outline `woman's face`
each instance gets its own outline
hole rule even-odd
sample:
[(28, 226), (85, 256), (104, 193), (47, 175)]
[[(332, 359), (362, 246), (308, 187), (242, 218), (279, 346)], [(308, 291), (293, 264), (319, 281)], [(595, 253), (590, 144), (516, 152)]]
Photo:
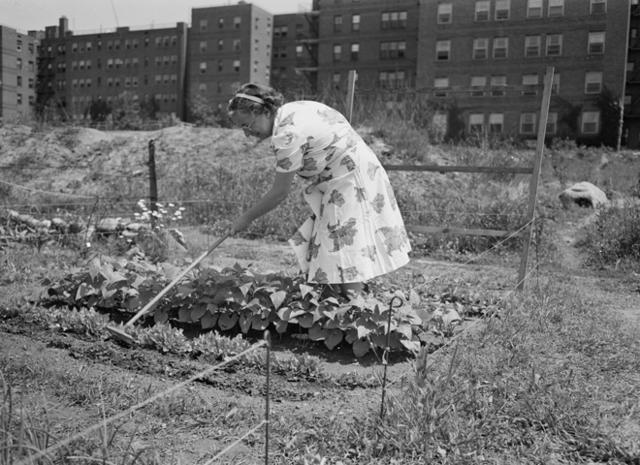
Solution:
[(253, 136), (262, 139), (272, 136), (273, 119), (268, 113), (258, 113), (242, 110), (237, 110), (232, 113), (231, 118), (234, 124), (242, 129), (246, 136)]

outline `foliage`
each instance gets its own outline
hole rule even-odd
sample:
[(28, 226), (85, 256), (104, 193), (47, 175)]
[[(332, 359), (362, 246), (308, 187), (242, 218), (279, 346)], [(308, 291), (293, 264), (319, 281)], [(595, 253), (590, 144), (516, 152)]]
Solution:
[(635, 204), (616, 206), (598, 211), (595, 221), (587, 227), (587, 233), (580, 243), (588, 252), (590, 263), (600, 266), (616, 265), (622, 261), (627, 263), (633, 268), (640, 268), (640, 205)]
[(620, 97), (614, 94), (606, 85), (598, 96), (597, 105), (600, 110), (601, 127), (600, 128), (600, 142), (604, 145), (616, 149), (619, 144), (621, 135), (622, 115), (622, 110)]
[[(257, 274), (237, 265), (220, 271), (213, 269), (201, 269), (177, 287), (175, 292), (158, 303), (154, 310), (154, 320), (158, 323), (173, 321), (198, 325), (204, 330), (216, 328), (226, 332), (240, 330), (243, 334), (272, 328), (281, 335), (288, 332), (306, 333), (310, 340), (323, 342), (328, 349), (333, 349), (342, 343), (350, 344), (355, 355), (361, 358), (372, 347), (386, 347), (388, 311), (385, 304), (374, 297), (347, 300), (329, 286), (310, 286), (300, 277), (293, 278), (277, 274)], [(88, 271), (76, 270), (61, 282), (48, 289), (49, 301), (75, 308), (84, 307), (133, 312), (156, 295), (180, 270), (167, 264), (155, 265), (132, 255), (131, 260), (96, 257), (91, 260)], [(417, 334), (423, 323), (409, 303), (392, 313), (390, 332), (390, 347), (394, 350), (417, 350), (420, 344)], [(168, 346), (182, 345), (184, 341), (171, 339), (164, 342)]]

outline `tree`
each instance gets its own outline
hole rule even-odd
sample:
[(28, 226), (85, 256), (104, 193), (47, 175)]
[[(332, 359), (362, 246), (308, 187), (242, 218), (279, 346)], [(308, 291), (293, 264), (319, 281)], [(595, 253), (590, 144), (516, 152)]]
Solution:
[(597, 105), (600, 110), (601, 127), (600, 130), (600, 142), (605, 145), (616, 149), (619, 147), (621, 132), (621, 126), (622, 122), (621, 115), (622, 108), (619, 95), (615, 94), (605, 86), (597, 98)]

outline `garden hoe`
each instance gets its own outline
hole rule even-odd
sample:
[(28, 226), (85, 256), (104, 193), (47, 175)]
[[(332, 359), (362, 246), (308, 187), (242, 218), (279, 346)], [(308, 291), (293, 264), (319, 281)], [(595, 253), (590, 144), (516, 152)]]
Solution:
[(131, 346), (135, 341), (132, 335), (127, 334), (126, 329), (131, 326), (140, 318), (144, 315), (150, 312), (155, 304), (184, 277), (188, 273), (222, 243), (231, 233), (227, 233), (216, 241), (211, 248), (204, 252), (198, 257), (185, 269), (177, 276), (165, 287), (149, 302), (128, 321), (122, 326), (117, 328), (112, 326), (106, 326), (106, 328), (111, 334), (115, 338)]

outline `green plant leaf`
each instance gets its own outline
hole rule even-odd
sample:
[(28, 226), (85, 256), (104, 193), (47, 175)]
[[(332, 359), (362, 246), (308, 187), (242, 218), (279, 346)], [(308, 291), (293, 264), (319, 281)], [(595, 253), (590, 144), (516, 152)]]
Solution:
[(239, 315), (236, 313), (228, 312), (220, 314), (218, 321), (218, 325), (221, 329), (226, 331), (231, 329), (235, 326), (238, 321)]
[(313, 292), (314, 288), (311, 286), (306, 285), (301, 283), (299, 286), (300, 292), (301, 294), (301, 298), (305, 299), (305, 296), (312, 292)]
[(363, 357), (366, 353), (367, 354), (370, 348), (370, 344), (368, 340), (364, 339), (357, 339), (352, 345), (352, 350), (354, 354), (357, 358)]
[(271, 302), (273, 303), (275, 309), (278, 310), (281, 306), (285, 299), (287, 295), (286, 291), (281, 290), (276, 292), (275, 292), (270, 295)]
[(169, 317), (168, 313), (166, 309), (158, 309), (154, 314), (154, 319), (155, 323), (162, 324), (166, 323), (167, 322)]
[(250, 290), (253, 285), (253, 283), (249, 282), (239, 286), (239, 288), (245, 298), (246, 298)]
[(191, 321), (195, 321), (194, 322), (198, 321), (207, 313), (207, 309), (206, 305), (204, 305), (200, 303), (201, 304), (196, 304), (192, 310), (190, 315)]
[(297, 318), (298, 322), (299, 325), (304, 328), (310, 328), (313, 324), (314, 315), (312, 313), (306, 312), (305, 313), (305, 314), (300, 316)]
[(265, 318), (262, 318), (261, 315), (253, 315), (252, 319), (251, 320), (251, 327), (253, 330), (257, 330), (261, 331), (266, 329), (267, 328), (269, 324), (269, 320)]
[(321, 324), (317, 323), (315, 323), (308, 331), (309, 338), (314, 341), (319, 341), (324, 340), (327, 334), (327, 331), (323, 328)]
[(325, 338), (324, 343), (326, 347), (330, 350), (332, 350), (338, 345), (342, 342), (344, 336), (342, 330), (338, 329), (329, 329)]
[(215, 327), (216, 323), (218, 319), (218, 313), (214, 313), (206, 312), (200, 320), (200, 322), (202, 329), (209, 329)]
[(178, 312), (178, 320), (181, 322), (191, 322), (191, 309), (189, 308), (180, 308)]
[(279, 334), (283, 334), (287, 331), (288, 323), (287, 321), (276, 321), (274, 324), (276, 330)]
[(345, 340), (348, 344), (352, 344), (358, 339), (357, 334), (357, 332), (355, 328), (348, 328), (344, 336)]
[(78, 286), (76, 293), (75, 300), (79, 300), (89, 295), (96, 294), (96, 290), (91, 286), (83, 282)]
[(371, 332), (371, 330), (363, 325), (357, 325), (356, 328), (356, 335), (358, 339), (366, 338)]
[(238, 319), (238, 322), (241, 330), (243, 334), (247, 333), (251, 327), (253, 315), (250, 311), (243, 311), (240, 315)]
[(415, 353), (419, 352), (420, 348), (420, 343), (419, 341), (409, 340), (401, 340), (400, 343), (408, 350)]

